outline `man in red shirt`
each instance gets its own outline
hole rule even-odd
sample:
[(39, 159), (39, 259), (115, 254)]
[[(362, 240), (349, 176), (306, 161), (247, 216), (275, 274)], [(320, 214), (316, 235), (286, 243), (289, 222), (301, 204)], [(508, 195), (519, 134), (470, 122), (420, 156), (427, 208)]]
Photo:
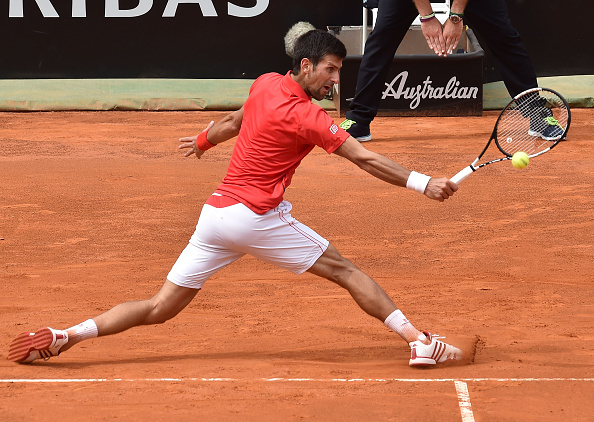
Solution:
[(463, 357), (460, 350), (439, 340), (436, 335), (419, 331), (411, 324), (379, 285), (345, 258), (323, 237), (291, 216), (292, 205), (282, 198), (301, 160), (316, 146), (347, 159), (372, 175), (391, 184), (409, 188), (441, 202), (448, 198), (457, 190), (457, 185), (446, 178), (436, 179), (408, 170), (382, 155), (369, 151), (345, 131), (339, 128), (323, 109), (311, 102), (312, 97), (321, 101), (339, 80), (339, 71), (346, 53), (344, 45), (332, 35), (315, 29), (303, 35), (296, 42), (293, 55), (293, 70), (284, 75), (273, 73), (263, 75), (254, 82), (244, 106), (208, 128), (196, 137), (180, 138), (180, 148), (188, 150), (185, 155), (200, 158), (209, 148), (237, 136), (237, 140), (226, 176), (204, 206), (194, 234), (169, 273), (161, 290), (152, 299), (123, 303), (100, 315), (65, 330), (44, 327), (34, 333), (23, 332), (11, 343), (8, 359), (20, 363), (56, 356), (84, 339), (119, 333), (135, 326), (162, 323), (175, 316), (188, 305), (211, 275), (247, 254), (298, 274), (307, 271), (327, 279), (346, 289), (365, 312), (385, 323), (411, 345), (410, 366), (429, 366)]

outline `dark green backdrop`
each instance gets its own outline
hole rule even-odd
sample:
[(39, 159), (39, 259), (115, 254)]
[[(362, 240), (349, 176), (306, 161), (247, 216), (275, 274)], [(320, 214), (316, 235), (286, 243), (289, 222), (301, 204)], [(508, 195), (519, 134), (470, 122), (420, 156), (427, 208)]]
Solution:
[[(218, 16), (204, 16), (199, 3), (179, 3), (175, 17), (161, 17), (169, 0), (119, 0), (119, 9), (134, 9), (141, 3), (153, 5), (148, 12), (138, 17), (105, 18), (105, 0), (86, 0), (86, 17), (72, 17), (73, 2), (79, 4), (85, 0), (42, 0), (53, 6), (59, 17), (43, 17), (36, 0), (0, 0), (0, 78), (136, 78), (140, 77), (205, 79), (252, 78), (269, 71), (285, 72), (291, 63), (284, 51), (283, 37), (288, 28), (299, 20), (309, 21), (321, 29), (331, 25), (360, 25), (362, 13), (359, 0), (263, 0), (203, 1), (212, 4)], [(539, 76), (578, 74), (594, 74), (591, 45), (593, 38), (590, 21), (594, 11), (594, 0), (509, 0), (512, 21), (522, 35)], [(264, 12), (255, 17), (243, 18), (228, 16), (228, 3), (251, 9), (258, 3), (267, 5)], [(484, 77), (486, 82), (499, 79), (496, 67), (486, 50)], [(9, 4), (23, 3), (23, 17), (10, 17)]]

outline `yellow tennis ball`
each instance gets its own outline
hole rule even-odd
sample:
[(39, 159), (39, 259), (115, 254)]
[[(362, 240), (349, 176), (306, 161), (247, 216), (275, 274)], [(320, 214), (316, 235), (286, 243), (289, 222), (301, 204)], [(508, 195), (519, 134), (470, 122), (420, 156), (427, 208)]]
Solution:
[(515, 153), (512, 157), (512, 165), (517, 169), (522, 169), (526, 167), (529, 163), (529, 156), (524, 152), (520, 151)]

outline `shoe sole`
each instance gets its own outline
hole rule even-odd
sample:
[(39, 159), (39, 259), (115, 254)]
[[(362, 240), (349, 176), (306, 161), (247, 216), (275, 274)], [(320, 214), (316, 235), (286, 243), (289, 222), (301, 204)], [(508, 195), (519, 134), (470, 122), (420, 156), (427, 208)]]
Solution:
[(414, 361), (409, 361), (409, 366), (412, 367), (432, 367), (436, 365), (437, 363), (435, 360), (431, 359), (417, 359)]
[(541, 136), (541, 138), (547, 141), (556, 141), (560, 139), (561, 137), (562, 136), (554, 137), (549, 137)]
[(539, 132), (531, 130), (529, 130), (528, 133), (529, 136), (535, 137), (539, 137), (547, 141), (555, 141), (561, 138), (561, 136), (553, 137), (548, 137), (544, 136)]
[(371, 133), (370, 135), (367, 135), (355, 138), (358, 142), (364, 142), (371, 141), (372, 139)]
[(20, 363), (25, 361), (33, 351), (39, 351), (41, 355), (46, 354), (52, 355), (48, 351), (48, 350), (54, 341), (54, 333), (47, 327), (38, 330), (36, 333), (24, 332), (20, 334), (11, 342), (7, 359), (14, 362)]
[(418, 358), (409, 361), (409, 366), (416, 368), (427, 368), (439, 366), (440, 367), (461, 362), (462, 356), (458, 358), (448, 358), (443, 361), (439, 362), (433, 359), (429, 358)]

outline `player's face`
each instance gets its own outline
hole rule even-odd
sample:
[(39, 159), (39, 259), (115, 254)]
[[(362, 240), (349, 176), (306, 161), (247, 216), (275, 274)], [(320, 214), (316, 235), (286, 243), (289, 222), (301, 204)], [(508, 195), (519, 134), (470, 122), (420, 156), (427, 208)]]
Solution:
[(328, 55), (323, 57), (315, 67), (310, 63), (311, 68), (308, 69), (305, 80), (305, 92), (318, 101), (323, 100), (326, 95), (332, 89), (334, 85), (339, 83), (339, 72), (342, 65), (342, 59), (337, 56), (332, 55)]

